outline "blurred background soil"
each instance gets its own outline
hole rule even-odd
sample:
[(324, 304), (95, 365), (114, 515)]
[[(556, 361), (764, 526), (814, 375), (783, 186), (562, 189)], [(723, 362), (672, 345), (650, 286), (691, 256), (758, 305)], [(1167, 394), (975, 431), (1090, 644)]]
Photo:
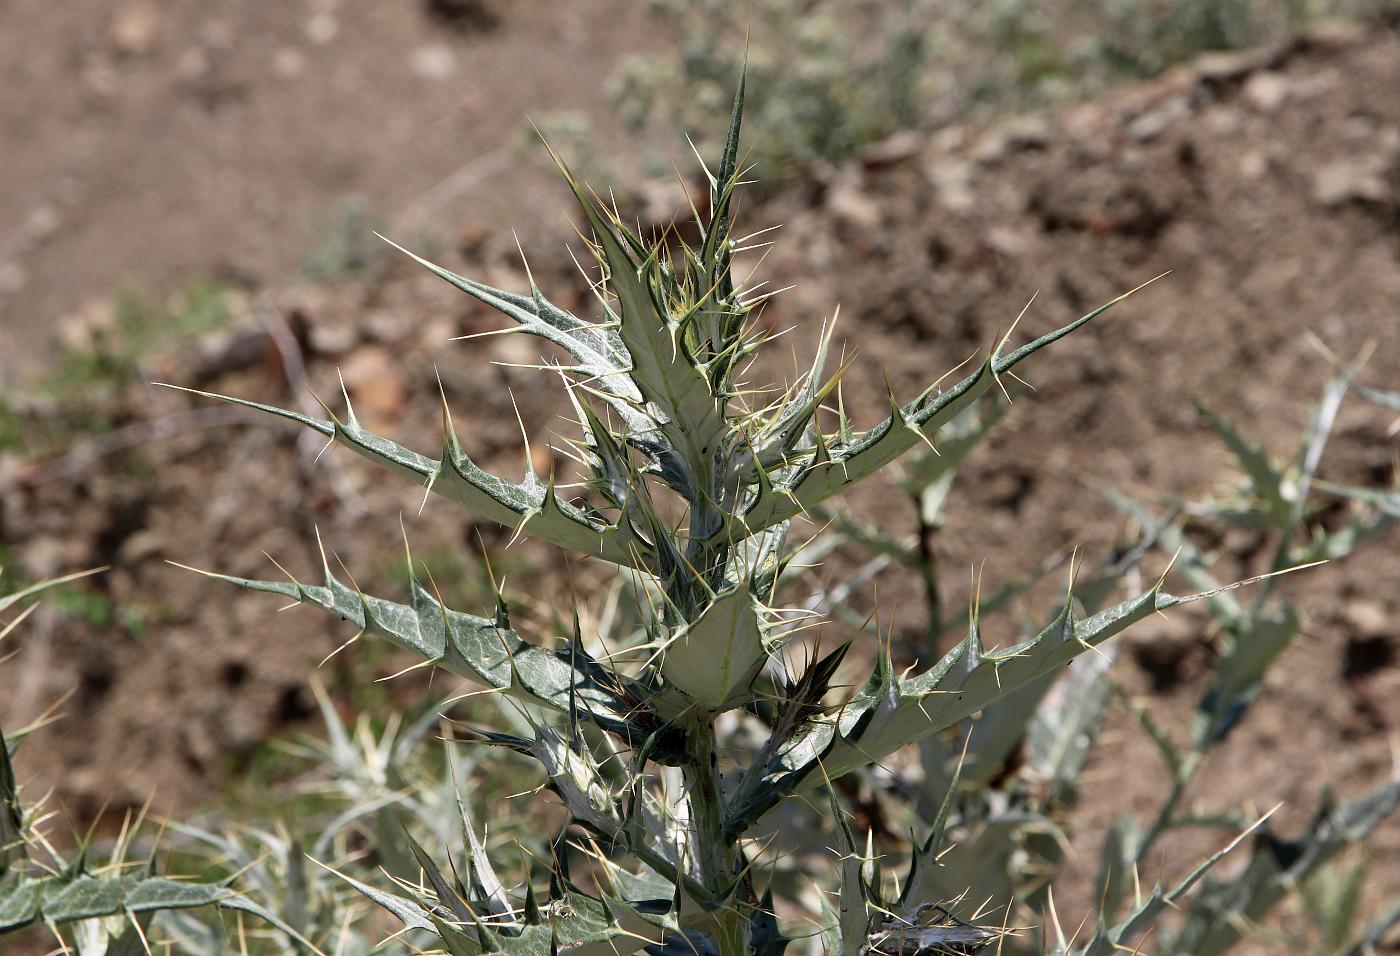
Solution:
[[(562, 391), (533, 369), (539, 346), (516, 336), (448, 342), (503, 322), (371, 239), (375, 227), (453, 269), (508, 289), (526, 288), (517, 237), (541, 286), (565, 308), (591, 306), (569, 255), (568, 196), (521, 118), (577, 111), (608, 168), (635, 183), (628, 139), (609, 106), (606, 77), (625, 53), (669, 44), (634, 2), (516, 3), (54, 4), (14, 0), (0, 7), (0, 110), (6, 188), (0, 192), (0, 560), (15, 581), (104, 564), (111, 570), (48, 602), (23, 630), (0, 703), (0, 724), (19, 727), (69, 692), (61, 717), (20, 751), (20, 778), (55, 795), (78, 822), (145, 802), (186, 813), (246, 799), (238, 781), (265, 779), (269, 739), (309, 723), (308, 675), (348, 634), (315, 611), (289, 610), (171, 566), (170, 561), (254, 577), (317, 575), (316, 530), (362, 585), (392, 589), (403, 568), (401, 527), (452, 602), (479, 611), (489, 598), (483, 546), (527, 619), (546, 625), (565, 570), (550, 553), (376, 474), (340, 449), (321, 456), (296, 431), (147, 383), (159, 381), (315, 410), (309, 391), (339, 409), (340, 378), (364, 423), (425, 452), (439, 444), (438, 379), (473, 458), (510, 476), (525, 464), (511, 402), (519, 403), (537, 469), (550, 467), (549, 441), (570, 433)], [(763, 320), (811, 332), (840, 303), (840, 337), (859, 355), (845, 394), (863, 424), (881, 415), (886, 377), (902, 400), (995, 339), (1038, 291), (1016, 334), (1022, 342), (1168, 270), (1171, 274), (1028, 366), (1029, 393), (964, 469), (938, 550), (950, 606), (966, 601), (965, 568), (982, 567), (989, 583), (1026, 574), (1047, 554), (1075, 545), (1101, 555), (1125, 526), (1090, 484), (1197, 497), (1235, 476), (1194, 409), (1199, 398), (1287, 457), (1330, 370), (1307, 333), (1344, 358), (1374, 347), (1363, 381), (1394, 390), (1400, 363), (1400, 38), (1384, 20), (1361, 26), (1324, 22), (1266, 46), (1196, 58), (1151, 80), (1038, 110), (898, 133), (748, 197), (742, 214), (751, 229), (783, 223), (762, 274), (783, 292)], [(1199, 776), (1198, 797), (1209, 807), (1285, 805), (1276, 825), (1286, 834), (1302, 824), (1325, 783), (1354, 796), (1393, 771), (1400, 714), (1400, 558), (1393, 536), (1283, 586), (1310, 614), (1248, 720)], [(1205, 617), (1187, 610), (1141, 624), (1125, 641), (1120, 677), (1173, 727), (1188, 722), (1213, 652)], [(1092, 833), (1123, 810), (1153, 811), (1165, 781), (1149, 742), (1117, 711), (1087, 772), (1079, 812)], [(1322, 474), (1333, 481), (1388, 484), (1396, 462), (1392, 415), (1358, 402), (1346, 406)], [(386, 650), (356, 647), (322, 668), (346, 710), (420, 700), (431, 678), (421, 673), (375, 684), (405, 663)], [(890, 571), (878, 592), (909, 663), (920, 651), (917, 582)], [(685, 209), (681, 185), (646, 185), (618, 197), (646, 225), (663, 226)], [(860, 517), (912, 529), (910, 508), (877, 482), (849, 503)], [(1388, 823), (1374, 838), (1376, 892), (1400, 889), (1400, 827)], [(1215, 542), (1229, 577), (1263, 565), (1261, 537), (1236, 531)], [(987, 625), (989, 644), (1012, 642), (1061, 581)], [(1170, 841), (1162, 868), (1177, 873), (1202, 845)], [(605, 585), (603, 568), (573, 568), (584, 601)], [(1091, 872), (1097, 845), (1075, 846)]]

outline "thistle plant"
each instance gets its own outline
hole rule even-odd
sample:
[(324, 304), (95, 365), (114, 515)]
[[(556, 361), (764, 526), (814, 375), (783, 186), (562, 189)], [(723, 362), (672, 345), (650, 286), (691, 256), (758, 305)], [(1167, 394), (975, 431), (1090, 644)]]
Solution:
[[(581, 431), (574, 447), (585, 481), (572, 489), (531, 469), (517, 482), (488, 473), (467, 456), (444, 396), (442, 452), (427, 456), (365, 429), (350, 406), (323, 419), (240, 399), (224, 399), (291, 420), (514, 532), (616, 568), (637, 598), (638, 635), (608, 642), (585, 630), (577, 607), (557, 606), (561, 634), (529, 635), (516, 630), (505, 593), (486, 616), (451, 608), (411, 569), (405, 601), (372, 596), (336, 576), (325, 559), (321, 584), (214, 577), (319, 607), (514, 705), (509, 727), (471, 731), (473, 740), (530, 758), (569, 813), (568, 831), (549, 841), (536, 870), (550, 873), (547, 896), (528, 870), (518, 890), (504, 880), (464, 799), (459, 847), (443, 861), (406, 836), (412, 872), (344, 879), (403, 923), (414, 944), (459, 954), (612, 953), (634, 951), (779, 954), (789, 942), (775, 916), (774, 871), (757, 836), (761, 823), (790, 798), (832, 807), (842, 853), (822, 929), (828, 950), (845, 954), (971, 953), (1004, 938), (1003, 927), (975, 921), (942, 886), (940, 858), (954, 790), (949, 786), (897, 889), (882, 876), (869, 840), (860, 848), (832, 782), (944, 732), (1054, 673), (1148, 615), (1183, 602), (1152, 585), (1113, 605), (1072, 583), (1039, 632), (1012, 646), (988, 649), (975, 612), (958, 644), (930, 666), (897, 674), (887, 645), (868, 649), (875, 665), (854, 692), (843, 691), (848, 644), (817, 654), (806, 637), (821, 615), (780, 603), (799, 550), (788, 541), (792, 524), (914, 451), (947, 443), (950, 425), (981, 400), (999, 400), (1018, 365), (1087, 324), (1126, 295), (1017, 348), (1014, 323), (970, 369), (955, 369), (903, 402), (890, 393), (887, 418), (862, 431), (848, 417), (836, 391), (848, 365), (826, 374), (834, 329), (822, 328), (811, 368), (783, 389), (757, 390), (745, 378), (769, 336), (756, 318), (769, 293), (735, 280), (734, 256), (750, 244), (733, 229), (740, 163), (741, 81), (705, 210), (696, 210), (692, 243), (670, 234), (646, 240), (560, 166), (586, 220), (598, 319), (583, 319), (551, 303), (533, 282), (525, 292), (493, 288), (413, 256), (423, 266), (569, 357), (546, 365), (562, 379)], [(1193, 886), (1199, 872), (1175, 890), (1150, 897), (1119, 927), (1104, 929), (1088, 952), (1131, 942), (1147, 921)], [(979, 886), (962, 886), (956, 896), (978, 896)]]
[[(1233, 459), (1241, 477), (1207, 500), (1159, 499), (1150, 504), (1105, 487), (1102, 493), (1138, 527), (1133, 543), (1084, 576), (1077, 593), (1089, 608), (1123, 585), (1150, 553), (1162, 554), (1194, 586), (1207, 591), (1208, 626), (1220, 653), (1187, 733), (1166, 726), (1129, 695), (1115, 674), (1113, 646), (1075, 661), (1063, 677), (1032, 681), (953, 730), (923, 741), (915, 768), (886, 789), (905, 798), (893, 814), (931, 823), (941, 812), (958, 843), (940, 858), (939, 889), (948, 895), (975, 883), (981, 893), (1037, 913), (1051, 904), (1048, 890), (1058, 874), (1081, 770), (1113, 705), (1120, 703), (1156, 747), (1171, 780), (1157, 811), (1144, 820), (1125, 813), (1104, 833), (1095, 894), (1106, 922), (1128, 909), (1136, 878), (1167, 833), (1204, 827), (1237, 833), (1250, 822), (1230, 808), (1185, 809), (1203, 763), (1245, 720), (1272, 665), (1303, 628), (1304, 609), (1280, 594), (1278, 576), (1265, 577), (1248, 602), (1221, 588), (1216, 556), (1198, 542), (1234, 529), (1258, 535), (1272, 574), (1322, 560), (1339, 560), (1390, 531), (1400, 518), (1395, 489), (1342, 486), (1317, 479), (1334, 425), (1349, 393), (1400, 411), (1400, 398), (1356, 382), (1365, 358), (1348, 367), (1318, 343), (1336, 371), (1314, 406), (1292, 459), (1276, 462), (1229, 421), (1202, 405), (1201, 417)], [(1391, 780), (1354, 802), (1339, 804), (1327, 794), (1304, 831), (1287, 840), (1266, 831), (1254, 844), (1245, 871), (1227, 882), (1204, 878), (1201, 892), (1182, 906), (1186, 918), (1177, 931), (1160, 934), (1154, 951), (1185, 954), (1225, 953), (1245, 935), (1257, 935), (1264, 915), (1303, 888), (1302, 907), (1331, 951), (1350, 951), (1366, 869), (1364, 858), (1340, 870), (1327, 861), (1367, 835), (1400, 805), (1400, 781)], [(925, 450), (906, 466), (901, 486), (915, 504), (920, 543), (937, 531), (958, 464), (1000, 418), (1003, 407), (972, 409), (951, 426), (939, 456)], [(926, 585), (929, 634), (934, 641), (945, 631), (931, 549), (835, 514), (830, 538), (816, 547), (852, 544), (874, 556), (866, 567), (900, 563), (915, 569)], [(1026, 592), (1030, 580), (1006, 584), (982, 609)], [(1039, 941), (1017, 940), (1002, 945), (1010, 952), (1044, 951)], [(1377, 941), (1396, 918), (1384, 913), (1366, 932)], [(864, 618), (836, 598), (831, 605), (851, 621)], [(949, 789), (957, 790), (950, 817), (940, 808)]]

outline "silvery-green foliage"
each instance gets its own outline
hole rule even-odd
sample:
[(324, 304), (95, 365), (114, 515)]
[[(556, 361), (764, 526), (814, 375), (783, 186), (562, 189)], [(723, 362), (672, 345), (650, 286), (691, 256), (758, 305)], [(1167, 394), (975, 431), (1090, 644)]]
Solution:
[[(320, 584), (222, 579), (315, 605), (480, 687), (517, 712), (507, 731), (478, 729), (473, 738), (532, 760), (572, 821), (550, 852), (551, 891), (539, 897), (529, 872), (518, 889), (500, 878), (453, 779), (461, 830), (445, 861), (406, 833), (381, 876), (342, 874), (349, 886), (451, 954), (652, 951), (780, 954), (787, 943), (774, 918), (757, 847), (745, 838), (791, 796), (809, 802), (838, 778), (877, 764), (911, 743), (963, 732), (976, 714), (989, 730), (985, 755), (970, 747), (969, 781), (980, 786), (1025, 730), (1023, 711), (1038, 713), (1035, 766), (1044, 790), (1064, 800), (1102, 714), (1104, 674), (1094, 667), (1075, 670), (1084, 696), (1070, 708), (1052, 694), (1050, 677), (1140, 619), (1184, 602), (1153, 585), (1108, 601), (1143, 553), (1141, 547), (1071, 586), (1034, 631), (1008, 646), (987, 647), (975, 603), (961, 639), (928, 669), (897, 673), (887, 645), (854, 693), (838, 677), (845, 650), (802, 661), (792, 637), (822, 609), (781, 607), (781, 585), (790, 578), (789, 524), (902, 459), (923, 518), (936, 524), (956, 463), (994, 423), (1011, 369), (1091, 321), (1120, 298), (1018, 348), (1006, 337), (953, 385), (934, 383), (906, 402), (890, 394), (887, 417), (864, 431), (828, 401), (845, 370), (824, 372), (832, 329), (817, 336), (811, 369), (779, 394), (749, 391), (742, 373), (768, 337), (754, 315), (769, 293), (735, 284), (730, 261), (743, 241), (732, 232), (744, 87), (741, 83), (705, 211), (696, 210), (692, 245), (672, 235), (646, 240), (563, 170), (589, 228), (598, 318), (583, 319), (551, 303), (532, 281), (527, 291), (497, 290), (419, 259), (426, 268), (568, 356), (556, 365), (581, 429), (575, 444), (586, 477), (581, 491), (565, 492), (553, 474), (508, 480), (484, 471), (466, 453), (444, 400), (442, 452), (425, 455), (366, 430), (349, 407), (325, 420), (238, 399), (225, 399), (291, 419), (440, 496), (526, 535), (611, 565), (633, 582), (641, 640), (610, 648), (575, 619), (571, 633), (530, 637), (516, 630), (503, 593), (487, 617), (449, 608), (411, 572), (406, 600), (369, 596), (324, 568)], [(943, 854), (951, 824), (978, 824), (1014, 849), (1047, 835), (1041, 812), (1025, 798), (955, 813), (956, 768), (897, 894), (888, 890), (871, 837), (859, 855), (839, 801), (833, 803), (843, 851), (827, 934), (834, 952), (974, 952), (1008, 937), (990, 922), (950, 910), (960, 894), (1002, 891), (1007, 865), (988, 866), (975, 841)], [(1248, 697), (1270, 652), (1252, 643), (1221, 671), (1222, 714)], [(358, 795), (357, 807), (377, 806), (374, 788), (396, 786), (386, 774)], [(579, 856), (596, 881), (590, 890), (568, 875)], [(947, 450), (948, 464), (908, 455), (928, 446)], [(334, 733), (331, 745), (347, 768), (360, 762)], [(739, 713), (754, 746), (723, 730)], [(1204, 596), (1221, 608), (1235, 601), (1228, 588)], [(1274, 647), (1290, 633), (1285, 619), (1274, 623)]]
[[(1238, 830), (1249, 823), (1233, 812), (1187, 813), (1180, 809), (1204, 754), (1224, 741), (1247, 713), (1270, 666), (1299, 630), (1303, 612), (1277, 595), (1273, 578), (1263, 581), (1250, 602), (1224, 587), (1211, 568), (1215, 561), (1186, 535), (1183, 520), (1208, 529), (1244, 527), (1272, 537), (1274, 573), (1325, 558), (1336, 559), (1388, 530), (1399, 516), (1389, 490), (1344, 488), (1315, 480), (1334, 421), (1349, 390), (1385, 407), (1400, 409), (1400, 398), (1356, 383), (1359, 366), (1338, 369), (1314, 408), (1292, 463), (1277, 464), (1222, 417), (1203, 409), (1203, 419), (1238, 463), (1244, 481), (1210, 502), (1170, 502), (1160, 511), (1112, 491), (1105, 492), (1141, 529), (1137, 541), (1079, 584), (1077, 591), (1087, 610), (1123, 586), (1147, 552), (1161, 551), (1203, 596), (1220, 634), (1221, 653), (1185, 746), (1143, 709), (1136, 716), (1166, 762), (1174, 784), (1155, 820), (1124, 816), (1105, 833), (1097, 895), (1109, 926), (1135, 891), (1134, 876), (1162, 835), (1178, 827), (1209, 825)], [(996, 901), (1014, 900), (1032, 912), (1043, 911), (1063, 853), (1064, 810), (1074, 802), (1081, 767), (1118, 691), (1113, 675), (1113, 648), (1079, 658), (1060, 680), (1053, 673), (1026, 684), (961, 724), (956, 734), (929, 737), (920, 743), (922, 779), (907, 780), (904, 790), (917, 817), (930, 821), (957, 777), (952, 823), (958, 843), (941, 857), (935, 896), (971, 886)], [(1199, 939), (1175, 943), (1181, 953), (1206, 944), (1224, 949), (1235, 939), (1220, 923), (1254, 919), (1280, 900), (1277, 881), (1301, 880), (1341, 845), (1322, 846), (1340, 832), (1358, 840), (1394, 806), (1394, 786), (1384, 786), (1360, 803), (1374, 811), (1359, 818), (1366, 822), (1324, 838), (1317, 825), (1290, 842), (1261, 836), (1247, 883), (1228, 883), (1235, 897), (1207, 879), (1198, 901), (1189, 904)], [(895, 558), (935, 581), (931, 547), (916, 548), (880, 529), (863, 528), (835, 514), (831, 536), (883, 557)], [(970, 445), (967, 441), (908, 469), (904, 489), (915, 502), (944, 504), (956, 468)], [(1311, 897), (1318, 930), (1340, 948), (1347, 942), (1354, 895), (1316, 893)], [(1356, 502), (1340, 526), (1326, 531), (1311, 520), (1328, 495)], [(1269, 869), (1270, 846), (1305, 855), (1308, 864), (1281, 877)], [(974, 443), (1001, 414), (970, 411), (955, 427)], [(936, 529), (939, 511), (918, 508), (921, 535)], [(930, 622), (936, 622), (941, 608), (935, 591), (927, 605)], [(1035, 942), (1017, 939), (1000, 944), (1010, 953)], [(1148, 919), (1139, 912), (1127, 928), (1146, 926)], [(929, 630), (934, 639), (945, 627), (934, 623)]]
[[(160, 913), (207, 908), (250, 914), (300, 942), (304, 942), (291, 927), (243, 893), (233, 891), (226, 882), (206, 882), (175, 879), (158, 871), (154, 850), (143, 860), (137, 858), (133, 842), (140, 823), (130, 821), (103, 860), (86, 844), (70, 856), (61, 853), (37, 830), (40, 814), (23, 805), (12, 761), (16, 747), (34, 727), (21, 729), (8, 739), (0, 732), (0, 936), (41, 924), (65, 947), (83, 956), (124, 956), (147, 952), (147, 931), (153, 919)], [(0, 613), (47, 589), (97, 572), (87, 571), (37, 583), (0, 598)], [(0, 639), (6, 638), (29, 610), (7, 623), (0, 621)]]
[[(1354, 382), (1363, 362), (1348, 368), (1337, 362), (1337, 372), (1316, 404), (1292, 461), (1276, 462), (1222, 417), (1202, 407), (1204, 419), (1236, 460), (1245, 481), (1213, 501), (1173, 503), (1173, 509), (1210, 525), (1256, 527), (1273, 538), (1272, 572), (1315, 561), (1345, 557), (1351, 550), (1391, 529), (1398, 518), (1383, 507), (1384, 492), (1324, 486), (1315, 479), (1342, 403), (1351, 388), (1368, 399), (1383, 394)], [(1189, 825), (1190, 816), (1179, 809), (1181, 798), (1206, 752), (1222, 743), (1244, 718), (1260, 691), (1268, 668), (1299, 631), (1303, 611), (1276, 593), (1277, 577), (1263, 582), (1249, 603), (1230, 593), (1217, 594), (1206, 604), (1223, 639), (1212, 680), (1202, 698), (1185, 748), (1158, 730), (1153, 735), (1175, 781), (1172, 793), (1142, 837), (1128, 843), (1118, 872), (1143, 859), (1157, 834), (1178, 825)], [(1327, 794), (1307, 830), (1291, 841), (1265, 833), (1257, 839), (1245, 872), (1226, 883), (1207, 879), (1200, 894), (1191, 900), (1184, 925), (1163, 952), (1216, 954), (1226, 952), (1250, 927), (1346, 846), (1362, 840), (1400, 804), (1400, 782), (1394, 780), (1352, 803), (1336, 806)], [(1161, 547), (1177, 547), (1193, 582), (1213, 588), (1210, 559), (1173, 530), (1160, 538)], [(1311, 521), (1320, 502), (1313, 489), (1359, 500), (1340, 528), (1331, 531)], [(1330, 911), (1330, 932), (1337, 933), (1340, 910)], [(1141, 516), (1141, 508), (1118, 499), (1130, 513)], [(1105, 878), (1109, 893), (1121, 896), (1124, 891)], [(1340, 895), (1328, 901), (1337, 908), (1348, 905)]]
[(1066, 951), (1076, 956), (1106, 956), (1119, 951), (1153, 925), (1164, 910), (1174, 904), (1186, 911), (1183, 924), (1157, 944), (1155, 951), (1174, 956), (1217, 956), (1230, 950), (1271, 909), (1301, 886), (1316, 870), (1348, 846), (1363, 840), (1400, 804), (1400, 778), (1355, 801), (1337, 806), (1326, 794), (1309, 825), (1293, 840), (1280, 839), (1265, 831), (1255, 838), (1245, 870), (1230, 879), (1212, 879), (1202, 870), (1193, 873), (1186, 888), (1202, 879), (1202, 889), (1184, 905), (1177, 902), (1183, 897), (1182, 886), (1168, 892), (1156, 887), (1145, 900), (1139, 899), (1116, 925), (1101, 922), (1089, 942)]
[[(183, 853), (217, 869), (239, 874), (239, 886), (322, 950), (349, 956), (389, 951), (365, 922), (366, 911), (373, 906), (340, 873), (384, 874), (410, 881), (420, 876), (415, 837), (446, 853), (463, 843), (461, 796), (475, 767), (474, 759), (438, 762), (435, 736), (452, 704), (437, 703), (412, 720), (393, 716), (383, 728), (376, 728), (365, 714), (348, 726), (319, 681), (311, 686), (322, 718), (323, 734), (282, 744), (289, 758), (303, 765), (292, 788), (314, 801), (315, 813), (302, 812), (294, 822), (260, 820), (251, 825), (171, 823), (170, 839)], [(224, 923), (199, 914), (163, 913), (158, 928), (184, 952), (205, 956), (239, 952)], [(306, 950), (288, 937), (268, 935), (259, 942), (265, 952), (301, 953)], [(408, 930), (407, 942), (427, 942)]]

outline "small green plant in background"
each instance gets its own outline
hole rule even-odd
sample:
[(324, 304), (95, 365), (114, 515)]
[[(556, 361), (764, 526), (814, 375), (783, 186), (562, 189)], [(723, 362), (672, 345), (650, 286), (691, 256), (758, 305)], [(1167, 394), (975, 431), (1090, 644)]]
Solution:
[(1307, 24), (1324, 17), (1369, 19), (1395, 12), (1400, 6), (1392, 0), (1090, 0), (1080, 0), (1078, 7), (1101, 18), (1093, 42), (1080, 45), (1112, 71), (1130, 77), (1150, 77), (1204, 52), (1233, 50), (1276, 42)]
[(329, 284), (347, 281), (376, 273), (386, 262), (384, 247), (373, 239), (374, 230), (383, 227), (372, 218), (365, 200), (359, 196), (344, 201), (334, 210), (321, 217), (317, 237), (303, 258), (302, 273), (311, 280)]
[(120, 391), (150, 379), (153, 360), (229, 326), (238, 314), (235, 291), (225, 282), (201, 280), (158, 304), (129, 289), (110, 302), (97, 303), (70, 318), (61, 334), (67, 339), (56, 365), (26, 391), (0, 392), (0, 453), (9, 452), (36, 461), (68, 449), (75, 439), (108, 432), (113, 427), (112, 398)]
[(232, 291), (226, 284), (218, 282), (195, 283), (165, 304), (153, 306), (141, 296), (129, 291), (119, 296), (110, 312), (110, 320), (93, 322), (84, 332), (84, 341), (68, 346), (59, 367), (38, 388), (57, 401), (88, 394), (96, 390), (119, 388), (140, 381), (142, 363), (154, 352), (225, 327), (234, 317), (227, 300)]
[[(845, 159), (866, 145), (896, 130), (920, 126), (920, 104), (926, 99), (925, 76), (937, 35), (930, 0), (899, 0), (895, 4), (865, 0), (843, 4), (786, 0), (752, 5), (754, 36), (775, 38), (744, 51), (738, 43), (748, 28), (749, 6), (722, 0), (650, 0), (648, 7), (660, 28), (673, 30), (681, 46), (676, 55), (638, 55), (625, 62), (611, 80), (613, 97), (630, 128), (642, 132), (662, 119), (671, 128), (707, 129), (707, 118), (722, 110), (743, 57), (753, 85), (764, 92), (754, 109), (754, 126), (761, 130), (750, 157), (771, 180), (785, 178), (816, 163)], [(700, 145), (716, 153), (718, 142)]]
[(1274, 39), (1307, 20), (1307, 3), (1292, 0), (1110, 0), (1101, 5), (1106, 21), (1094, 50), (1112, 70), (1135, 76), (1151, 76), (1202, 52), (1237, 49)]
[(11, 450), (17, 450), (23, 447), (24, 432), (22, 420), (3, 395), (0, 395), (0, 452)]
[[(1153, 76), (1202, 54), (1282, 41), (1292, 32), (1323, 17), (1372, 18), (1400, 10), (1396, 0), (1074, 0), (1052, 5), (1016, 0), (774, 0), (751, 4), (720, 0), (648, 0), (656, 28), (676, 38), (676, 52), (633, 56), (611, 78), (613, 99), (633, 130), (707, 129), (706, 119), (726, 102), (729, 80), (745, 61), (760, 97), (751, 108), (758, 131), (751, 154), (771, 183), (825, 163), (845, 160), (898, 130), (930, 130), (980, 113), (995, 115), (1039, 106), (1062, 97), (1087, 95), (1115, 82)], [(657, 161), (655, 172), (668, 176), (671, 168)]]

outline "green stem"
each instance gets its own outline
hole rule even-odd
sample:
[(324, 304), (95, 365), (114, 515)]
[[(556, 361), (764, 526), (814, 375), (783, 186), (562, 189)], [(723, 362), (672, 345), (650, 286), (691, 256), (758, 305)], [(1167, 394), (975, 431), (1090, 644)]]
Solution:
[(713, 718), (710, 714), (696, 719), (689, 728), (689, 746), (691, 762), (687, 769), (690, 807), (693, 831), (691, 850), (700, 869), (700, 881), (712, 898), (727, 902), (710, 912), (705, 929), (714, 937), (722, 956), (745, 956), (747, 950), (745, 921), (733, 901), (734, 884), (741, 867), (739, 843), (726, 838), (725, 811)]
[(1197, 748), (1188, 753), (1174, 772), (1172, 786), (1168, 796), (1159, 809), (1158, 813), (1139, 842), (1134, 856), (1135, 862), (1140, 863), (1163, 833), (1173, 824), (1176, 812), (1196, 771), (1200, 766), (1203, 755)]
[(933, 539), (938, 526), (926, 520), (921, 499), (917, 496), (913, 500), (918, 518), (918, 552), (919, 568), (924, 587), (928, 619), (926, 633), (927, 649), (930, 661), (937, 661), (941, 656), (941, 637), (943, 629), (943, 617)]

